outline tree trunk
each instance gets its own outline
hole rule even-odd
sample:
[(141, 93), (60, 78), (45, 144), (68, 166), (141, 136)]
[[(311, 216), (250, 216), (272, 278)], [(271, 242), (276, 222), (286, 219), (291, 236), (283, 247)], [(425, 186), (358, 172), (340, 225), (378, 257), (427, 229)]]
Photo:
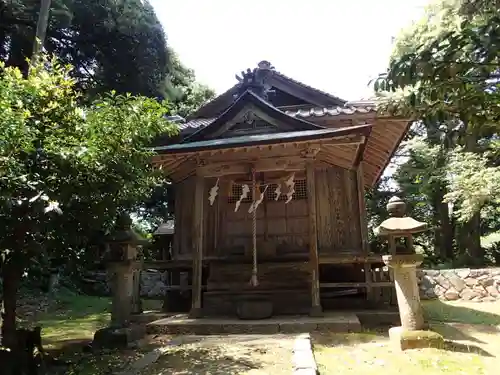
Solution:
[[(481, 221), (480, 216), (480, 212), (476, 212), (467, 222), (462, 225), (460, 233), (459, 232), (461, 254), (463, 254), (468, 265), (477, 266), (483, 265), (485, 260), (484, 258), (485, 254), (480, 242), (480, 225)], [(465, 152), (478, 152), (478, 137), (474, 130), (475, 129), (468, 129), (465, 135)]]
[(484, 249), (481, 247), (480, 240), (480, 214), (476, 213), (470, 220), (463, 224), (459, 230), (459, 241), (460, 253), (463, 254), (465, 262), (469, 265), (474, 266), (479, 266), (484, 265), (485, 257)]
[(3, 297), (4, 311), (2, 314), (2, 325), (1, 329), (2, 335), (2, 344), (4, 347), (13, 348), (16, 342), (16, 316), (17, 294), (20, 284), (22, 275), (24, 268), (22, 260), (18, 257), (15, 256), (5, 262), (3, 266)]
[(440, 244), (440, 256), (444, 259), (454, 259), (453, 248), (453, 241), (454, 237), (452, 221), (450, 215), (448, 204), (449, 203), (443, 202), (444, 196), (445, 195), (444, 191), (439, 191), (439, 198), (438, 213), (440, 224), (441, 243)]

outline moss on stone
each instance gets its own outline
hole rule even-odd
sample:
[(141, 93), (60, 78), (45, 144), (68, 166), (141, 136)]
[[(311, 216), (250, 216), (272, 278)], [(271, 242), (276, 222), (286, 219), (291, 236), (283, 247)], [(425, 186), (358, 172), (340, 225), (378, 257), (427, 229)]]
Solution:
[(409, 331), (401, 329), (401, 327), (397, 327), (390, 330), (390, 334), (391, 340), (395, 342), (403, 350), (412, 349), (429, 348), (433, 348), (442, 349), (445, 343), (444, 338), (440, 334), (433, 331), (427, 330), (423, 330)]

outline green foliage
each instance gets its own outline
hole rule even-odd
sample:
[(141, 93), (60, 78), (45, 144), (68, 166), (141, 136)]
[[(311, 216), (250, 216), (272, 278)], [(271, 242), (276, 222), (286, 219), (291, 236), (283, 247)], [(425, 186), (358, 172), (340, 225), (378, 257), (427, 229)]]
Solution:
[[(79, 87), (92, 94), (101, 93), (113, 90), (119, 93), (131, 93), (135, 95), (157, 96), (166, 77), (169, 58), (163, 29), (148, 1), (141, 0), (52, 0), (51, 13), (45, 44), (46, 51), (56, 54), (64, 63), (69, 63), (75, 67), (70, 74), (77, 79)], [(35, 27), (40, 5), (40, 0), (11, 1), (0, 0), (0, 57), (10, 66), (16, 66), (25, 71), (26, 59), (31, 57)]]
[[(405, 116), (417, 121), (420, 131), (415, 133), (419, 136), (405, 145), (406, 158), (394, 176), (406, 196), (417, 202), (416, 207), (420, 206), (420, 219), (424, 218), (435, 227), (434, 242), (436, 256), (448, 258), (456, 251), (451, 247), (458, 246), (458, 255), (468, 253), (469, 260), (483, 256), (479, 239), (480, 234), (497, 230), (500, 216), (498, 211), (500, 174), (498, 168), (498, 141), (496, 135), (499, 131), (500, 103), (498, 74), (500, 37), (498, 6), (496, 2), (485, 0), (439, 0), (430, 5), (421, 21), (407, 28), (396, 40), (388, 70), (375, 82), (380, 112)], [(452, 219), (448, 204), (452, 204)]]
[(152, 153), (146, 148), (157, 135), (175, 130), (165, 119), (166, 107), (152, 99), (127, 95), (108, 94), (86, 106), (81, 103), (68, 67), (61, 66), (56, 60), (44, 60), (31, 69), (28, 77), (24, 78), (16, 67), (3, 69), (0, 81), (0, 133), (2, 137), (0, 144), (0, 220), (3, 230), (0, 249), (32, 255), (43, 251), (58, 252), (68, 258), (78, 256), (78, 252), (102, 234), (113, 221), (117, 213), (123, 210), (134, 210), (139, 203), (149, 195), (154, 187), (164, 182), (163, 176), (150, 165)]
[(197, 82), (195, 76), (194, 71), (184, 66), (174, 51), (170, 49), (169, 52), (171, 63), (169, 67), (169, 72), (164, 86), (165, 96), (171, 100), (173, 106), (172, 113), (185, 117), (189, 115), (206, 102), (215, 97), (215, 92), (208, 87)]
[(460, 220), (465, 221), (471, 218), (476, 212), (480, 212), (487, 217), (498, 214), (498, 205), (500, 205), (500, 167), (493, 167), (489, 166), (489, 161), (486, 155), (467, 152), (462, 152), (459, 148), (451, 153), (448, 168), (447, 178), (450, 192), (445, 197), (446, 201), (457, 204), (456, 214)]

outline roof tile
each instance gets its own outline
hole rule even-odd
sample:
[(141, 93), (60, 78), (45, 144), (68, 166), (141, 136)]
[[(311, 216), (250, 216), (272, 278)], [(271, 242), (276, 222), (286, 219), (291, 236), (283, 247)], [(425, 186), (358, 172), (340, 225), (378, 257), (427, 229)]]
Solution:
[[(343, 106), (323, 108), (317, 107), (309, 108), (287, 109), (283, 112), (290, 116), (304, 118), (329, 116), (346, 115), (351, 115), (356, 113), (363, 114), (377, 111), (374, 102), (367, 101), (362, 103), (350, 102)], [(198, 119), (193, 119), (183, 124), (179, 124), (179, 129), (182, 131), (187, 131), (201, 128), (210, 124), (216, 119), (212, 118), (196, 118)]]

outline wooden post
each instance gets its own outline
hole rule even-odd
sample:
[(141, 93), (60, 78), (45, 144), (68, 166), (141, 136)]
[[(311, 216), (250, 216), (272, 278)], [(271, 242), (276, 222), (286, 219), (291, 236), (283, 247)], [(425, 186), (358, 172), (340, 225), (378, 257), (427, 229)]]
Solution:
[[(366, 213), (365, 191), (364, 186), (364, 179), (363, 174), (362, 161), (356, 170), (357, 180), (358, 203), (359, 207), (360, 228), (362, 251), (366, 256), (369, 252), (368, 229), (368, 225)], [(373, 281), (372, 274), (372, 268), (371, 264), (365, 263), (364, 268), (366, 287), (367, 298), (369, 302), (374, 302), (374, 293), (372, 285)]]
[(361, 163), (356, 170), (357, 178), (357, 183), (358, 199), (360, 219), (360, 229), (362, 244), (362, 249), (364, 254), (368, 254), (369, 252), (368, 230), (368, 226), (366, 210), (365, 193), (364, 184), (363, 169)]
[(318, 316), (322, 315), (322, 309), (320, 300), (319, 277), (318, 241), (317, 238), (316, 199), (315, 176), (314, 163), (311, 161), (306, 164), (306, 173), (307, 193), (309, 217), (309, 238), (310, 256), (309, 261), (311, 269), (311, 297), (312, 303), (310, 315), (314, 316)]
[(204, 195), (204, 178), (196, 174), (195, 179), (194, 215), (193, 216), (193, 248), (192, 255), (193, 259), (192, 278), (192, 307), (190, 313), (190, 317), (197, 318), (201, 316), (201, 296), (203, 249), (203, 231), (204, 225), (203, 221)]

